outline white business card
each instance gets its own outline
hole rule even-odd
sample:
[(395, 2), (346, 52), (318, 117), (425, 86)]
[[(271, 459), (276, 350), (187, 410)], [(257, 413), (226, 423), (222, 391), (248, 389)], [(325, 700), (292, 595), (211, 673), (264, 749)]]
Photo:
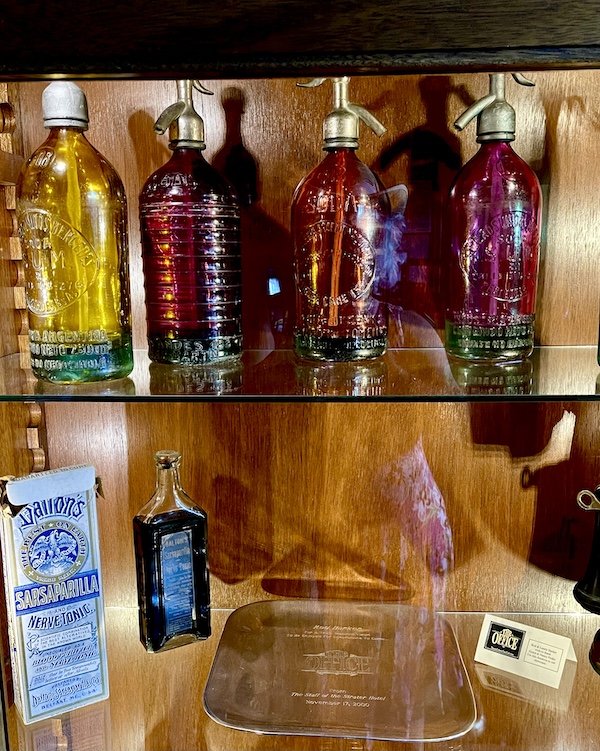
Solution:
[(475, 654), (475, 661), (555, 688), (559, 688), (566, 660), (578, 662), (570, 639), (562, 636), (497, 616), (485, 614)]

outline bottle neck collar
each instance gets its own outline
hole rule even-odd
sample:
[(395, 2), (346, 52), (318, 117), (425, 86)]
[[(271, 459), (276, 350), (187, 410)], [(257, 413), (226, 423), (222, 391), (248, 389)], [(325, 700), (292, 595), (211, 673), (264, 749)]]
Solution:
[(62, 132), (75, 133), (84, 136), (87, 128), (81, 126), (73, 125), (54, 125), (50, 126), (45, 126), (49, 133), (59, 134)]
[(515, 140), (515, 134), (513, 133), (506, 132), (501, 134), (497, 133), (478, 135), (476, 140), (478, 144), (492, 143), (496, 143), (500, 142), (509, 144)]
[(170, 150), (174, 151), (185, 150), (192, 150), (198, 152), (205, 150), (206, 146), (205, 142), (201, 141), (188, 140), (178, 139), (170, 141), (168, 146)]
[(479, 151), (490, 151), (503, 147), (507, 150), (512, 150), (511, 141), (503, 138), (502, 139), (486, 140), (482, 141), (478, 141), (480, 147)]
[(350, 152), (355, 154), (358, 148), (358, 144), (354, 145), (332, 145), (324, 144), (323, 151), (330, 153), (335, 153)]
[(174, 464), (168, 467), (157, 465), (156, 474), (156, 484), (157, 492), (162, 496), (169, 492), (180, 488), (179, 468), (179, 464)]

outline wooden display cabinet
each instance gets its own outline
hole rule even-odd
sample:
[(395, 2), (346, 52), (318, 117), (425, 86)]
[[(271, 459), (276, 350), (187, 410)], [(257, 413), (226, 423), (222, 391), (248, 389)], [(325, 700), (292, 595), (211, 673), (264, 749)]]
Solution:
[[(5, 100), (0, 167), (0, 332), (0, 440), (3, 475), (91, 461), (103, 483), (99, 508), (111, 693), (110, 701), (41, 728), (22, 726), (13, 707), (6, 708), (9, 748), (222, 751), (367, 751), (427, 749), (428, 745), (254, 734), (224, 728), (206, 716), (201, 695), (225, 619), (232, 609), (260, 599), (314, 597), (419, 604), (450, 615), (475, 690), (479, 719), (474, 731), (449, 745), (431, 744), (431, 748), (587, 751), (596, 748), (600, 730), (596, 697), (600, 680), (587, 661), (588, 648), (600, 621), (577, 606), (571, 590), (587, 564), (592, 534), (592, 517), (576, 507), (576, 492), (600, 481), (597, 384), (599, 214), (596, 185), (600, 130), (600, 2), (575, 2), (554, 8), (531, 0), (509, 9), (505, 3), (368, 3), (264, 2), (246, 0), (236, 3), (113, 4), (37, 3), (11, 8), (0, 29), (0, 99)], [(130, 254), (136, 369), (129, 380), (79, 389), (38, 385), (26, 369), (26, 321), (19, 245), (14, 224), (14, 182), (20, 159), (42, 143), (41, 91), (54, 73), (80, 79), (90, 107), (90, 141), (111, 161), (125, 182), (130, 212)], [(330, 89), (298, 90), (297, 76), (352, 74), (351, 98), (371, 110), (389, 129), (381, 140), (363, 130), (360, 155), (388, 185), (408, 184), (405, 280), (394, 303), (389, 355), (371, 365), (316, 367), (299, 364), (289, 352), (294, 298), (288, 211), (294, 186), (321, 160), (321, 121), (328, 111)], [(486, 70), (530, 69), (535, 90), (507, 85), (507, 95), (517, 112), (516, 150), (536, 169), (544, 191), (545, 213), (533, 367), (500, 382), (494, 375), (453, 373), (443, 351), (443, 205), (454, 173), (476, 150), (474, 127), (458, 135), (451, 125), (463, 108), (487, 91)], [(216, 93), (197, 102), (206, 124), (208, 158), (232, 177), (243, 195), (244, 357), (242, 367), (211, 376), (149, 368), (145, 350), (145, 317), (137, 211), (139, 191), (147, 177), (169, 157), (166, 140), (153, 134), (152, 123), (175, 96), (174, 77), (199, 77)], [(147, 654), (139, 642), (131, 519), (154, 489), (153, 452), (161, 447), (183, 452), (182, 484), (208, 512), (214, 634), (208, 641), (157, 655)], [(561, 690), (538, 701), (478, 675), (472, 657), (484, 612), (497, 612), (572, 637), (579, 663)], [(269, 279), (277, 279), (281, 292), (269, 296)]]

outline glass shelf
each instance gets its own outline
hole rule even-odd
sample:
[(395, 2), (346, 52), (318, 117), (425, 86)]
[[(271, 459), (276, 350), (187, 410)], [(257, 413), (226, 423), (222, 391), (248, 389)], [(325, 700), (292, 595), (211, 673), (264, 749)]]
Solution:
[(238, 362), (200, 367), (180, 367), (151, 363), (143, 350), (135, 351), (135, 366), (131, 376), (125, 379), (79, 385), (51, 384), (35, 380), (31, 372), (20, 368), (17, 353), (0, 359), (0, 400), (7, 401), (114, 401), (185, 400), (336, 401), (355, 400), (372, 401), (431, 401), (596, 400), (600, 392), (600, 370), (595, 346), (555, 346), (537, 348), (526, 362), (499, 365), (449, 361), (443, 347), (391, 349), (379, 359), (357, 363), (319, 363), (300, 361), (291, 350), (247, 350)]
[[(554, 689), (477, 664), (473, 660), (483, 613), (444, 613), (443, 617), (452, 626), (475, 696), (477, 719), (473, 728), (456, 743), (411, 743), (326, 737), (259, 734), (226, 727), (209, 718), (203, 709), (202, 698), (211, 665), (227, 618), (232, 614), (231, 610), (213, 609), (213, 636), (208, 640), (157, 655), (146, 653), (138, 639), (137, 609), (132, 607), (107, 607), (106, 612), (110, 692), (110, 699), (50, 720), (24, 726), (12, 705), (7, 712), (10, 746), (28, 751), (56, 751), (58, 738), (71, 748), (138, 749), (177, 748), (181, 749), (204, 748), (215, 751), (334, 751), (438, 751), (451, 748), (466, 751), (487, 751), (500, 748), (510, 751), (592, 751), (598, 747), (599, 715), (595, 710), (600, 680), (588, 660), (590, 645), (598, 628), (598, 617), (590, 614), (506, 614), (511, 619), (566, 636), (572, 640), (578, 663), (567, 662), (559, 689)], [(400, 641), (397, 654), (404, 655), (404, 646)]]

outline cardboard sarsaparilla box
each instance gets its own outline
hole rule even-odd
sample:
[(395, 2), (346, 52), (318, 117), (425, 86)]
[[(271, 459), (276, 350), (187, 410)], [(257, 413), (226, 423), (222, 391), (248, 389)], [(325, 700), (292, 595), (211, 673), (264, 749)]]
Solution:
[(102, 588), (96, 508), (96, 481), (94, 467), (86, 464), (28, 475), (21, 478), (3, 478), (0, 530), (15, 702), (24, 722), (28, 723), (54, 716), (108, 697), (108, 685)]

